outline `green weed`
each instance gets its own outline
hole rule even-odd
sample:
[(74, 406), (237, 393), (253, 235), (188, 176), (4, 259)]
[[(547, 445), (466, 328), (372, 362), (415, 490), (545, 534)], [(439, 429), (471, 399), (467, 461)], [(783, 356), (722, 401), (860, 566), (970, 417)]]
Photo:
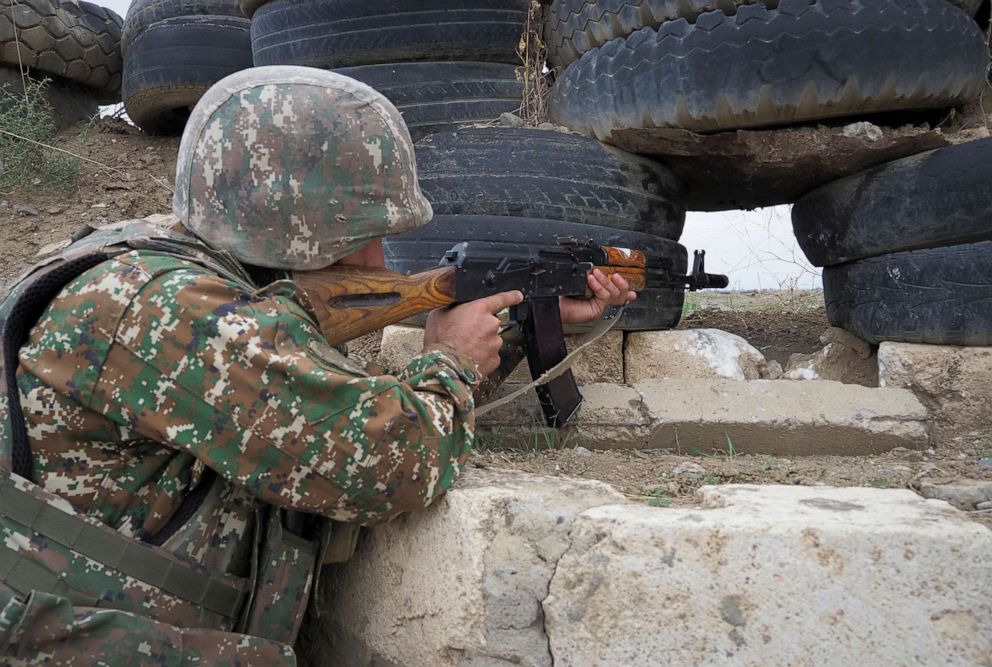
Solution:
[(80, 160), (72, 156), (47, 149), (44, 144), (52, 144), (56, 135), (56, 128), (50, 107), (43, 94), (47, 83), (26, 78), (24, 93), (13, 93), (6, 87), (0, 88), (0, 145), (0, 191), (6, 192), (24, 183), (28, 177), (36, 177), (41, 184), (68, 194), (76, 193), (82, 168)]
[(672, 499), (664, 495), (664, 491), (661, 487), (657, 487), (648, 492), (648, 496), (647, 505), (654, 507), (667, 507), (671, 505)]

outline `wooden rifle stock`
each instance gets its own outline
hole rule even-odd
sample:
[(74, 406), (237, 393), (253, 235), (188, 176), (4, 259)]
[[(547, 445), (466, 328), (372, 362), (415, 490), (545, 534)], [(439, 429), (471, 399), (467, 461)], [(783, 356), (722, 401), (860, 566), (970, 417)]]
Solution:
[[(330, 344), (338, 345), (425, 312), (453, 304), (456, 297), (456, 267), (443, 267), (411, 275), (404, 275), (386, 269), (345, 266), (332, 266), (321, 270), (293, 273), (293, 279), (306, 293), (315, 311), (321, 331)], [(644, 289), (646, 280), (644, 268), (623, 266), (599, 266), (605, 275), (620, 274), (628, 281), (631, 290), (638, 291)], [(587, 290), (585, 296), (592, 297), (591, 291)]]
[(384, 269), (346, 266), (333, 266), (320, 270), (293, 273), (293, 279), (306, 293), (316, 313), (320, 329), (330, 344), (337, 345), (419, 314), (452, 304), (455, 298), (455, 267), (444, 267), (408, 276)]

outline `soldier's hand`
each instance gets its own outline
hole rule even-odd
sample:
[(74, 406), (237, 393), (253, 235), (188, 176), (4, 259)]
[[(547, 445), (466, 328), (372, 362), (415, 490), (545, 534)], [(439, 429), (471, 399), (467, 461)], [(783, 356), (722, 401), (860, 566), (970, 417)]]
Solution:
[(561, 297), (560, 302), (561, 319), (564, 324), (580, 324), (599, 319), (607, 306), (624, 304), (635, 300), (637, 296), (635, 292), (629, 290), (629, 284), (620, 274), (613, 274), (612, 279), (596, 268), (589, 274), (587, 281), (593, 296), (588, 299)]
[(435, 310), (428, 317), (424, 340), (425, 346), (439, 343), (449, 346), (457, 352), (468, 356), (475, 360), (483, 376), (490, 375), (499, 365), (499, 354), (502, 344), (499, 334), (501, 323), (496, 314), (509, 307), (521, 303), (524, 295), (518, 291), (497, 294), (452, 308)]

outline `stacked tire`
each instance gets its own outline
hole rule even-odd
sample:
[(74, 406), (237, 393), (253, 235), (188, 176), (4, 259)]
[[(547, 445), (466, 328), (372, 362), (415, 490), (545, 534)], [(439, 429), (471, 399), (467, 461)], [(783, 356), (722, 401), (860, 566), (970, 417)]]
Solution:
[(823, 277), (828, 317), (833, 325), (841, 326), (874, 345), (886, 341), (951, 345), (992, 346), (992, 169), (992, 138), (940, 149), (892, 162), (823, 186), (803, 197), (793, 208), (793, 226), (800, 244), (812, 264), (825, 267)]
[(124, 104), (130, 118), (145, 131), (155, 134), (179, 134), (184, 127), (192, 108), (208, 88), (229, 74), (252, 67), (250, 22), (243, 14), (236, 0), (134, 0), (130, 6), (123, 29), (124, 72), (123, 87)]
[(93, 116), (100, 104), (112, 104), (120, 100), (122, 69), (121, 44), (122, 18), (112, 11), (88, 2), (62, 2), (58, 0), (0, 0), (0, 85), (6, 85), (9, 92), (22, 93), (21, 71), (35, 79), (49, 79), (45, 93), (54, 111), (57, 124), (62, 125)]
[[(481, 128), (433, 135), (416, 144), (417, 161), (422, 189), (434, 208), (436, 217), (428, 226), (412, 233), (385, 239), (386, 262), (394, 269), (408, 274), (433, 268), (444, 253), (459, 241), (498, 241), (532, 245), (555, 245), (561, 236), (607, 245), (642, 249), (652, 256), (672, 262), (673, 270), (686, 273), (687, 250), (677, 243), (686, 218), (682, 184), (664, 167), (654, 161), (614, 149), (586, 137), (552, 131), (517, 128)], [(625, 311), (617, 326), (623, 331), (673, 328), (680, 319), (684, 296), (680, 289), (647, 289)]]
[(704, 0), (698, 3), (649, 0), (553, 0), (545, 28), (551, 64), (561, 70), (550, 101), (551, 113), (561, 124), (608, 142), (617, 129), (675, 128), (700, 133), (780, 126), (875, 114), (946, 108), (976, 98), (985, 83), (988, 55), (984, 34), (968, 13), (977, 10), (976, 2), (964, 0), (964, 9), (945, 0), (789, 0), (752, 4), (736, 0)]
[(299, 65), (330, 69), (367, 83), (384, 94), (400, 109), (415, 141), (438, 131), (450, 131), (462, 126), (495, 121), (502, 113), (519, 111), (524, 90), (515, 73), (520, 62), (517, 51), (530, 6), (529, 0), (441, 0), (430, 3), (414, 0), (241, 0), (242, 9), (252, 18), (252, 47), (255, 65)]

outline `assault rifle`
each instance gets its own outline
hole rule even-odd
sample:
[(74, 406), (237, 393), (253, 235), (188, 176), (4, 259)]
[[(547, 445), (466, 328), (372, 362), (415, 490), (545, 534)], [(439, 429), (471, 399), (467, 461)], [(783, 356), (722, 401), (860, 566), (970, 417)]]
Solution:
[[(512, 308), (509, 317), (521, 325), (532, 376), (536, 379), (562, 361), (567, 354), (559, 308), (559, 297), (591, 297), (586, 276), (597, 267), (606, 275), (621, 274), (634, 292), (648, 288), (699, 289), (727, 287), (728, 277), (704, 272), (705, 251), (696, 251), (691, 275), (675, 272), (672, 259), (646, 256), (642, 251), (604, 246), (563, 236), (555, 246), (530, 246), (501, 242), (462, 242), (445, 253), (438, 268), (408, 276), (384, 269), (340, 266), (294, 274), (294, 280), (306, 291), (316, 311), (319, 326), (329, 342), (336, 345), (436, 308), (468, 302), (502, 292), (518, 290), (524, 294), (524, 302)], [(561, 427), (570, 422), (583, 400), (570, 370), (536, 388), (548, 426)]]

